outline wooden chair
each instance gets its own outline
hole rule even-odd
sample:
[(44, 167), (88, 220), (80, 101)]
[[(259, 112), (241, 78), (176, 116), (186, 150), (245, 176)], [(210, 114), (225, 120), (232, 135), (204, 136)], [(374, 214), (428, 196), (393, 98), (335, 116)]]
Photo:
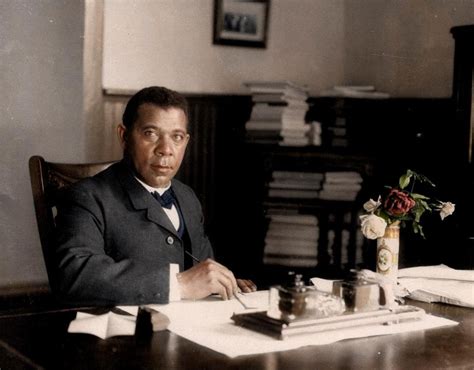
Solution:
[(53, 260), (53, 252), (52, 239), (55, 227), (56, 206), (61, 192), (72, 184), (82, 179), (93, 176), (113, 164), (114, 161), (98, 163), (76, 164), (46, 162), (41, 156), (32, 156), (29, 160), (29, 168), (32, 191), (37, 222), (41, 245), (48, 275), (49, 282), (51, 289), (55, 283)]

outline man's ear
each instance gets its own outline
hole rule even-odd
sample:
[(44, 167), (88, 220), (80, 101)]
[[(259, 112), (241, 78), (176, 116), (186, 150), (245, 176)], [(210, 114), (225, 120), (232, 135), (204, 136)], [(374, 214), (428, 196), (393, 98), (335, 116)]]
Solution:
[(126, 148), (127, 138), (128, 134), (127, 129), (123, 124), (119, 124), (117, 127), (117, 133), (122, 149), (124, 149)]

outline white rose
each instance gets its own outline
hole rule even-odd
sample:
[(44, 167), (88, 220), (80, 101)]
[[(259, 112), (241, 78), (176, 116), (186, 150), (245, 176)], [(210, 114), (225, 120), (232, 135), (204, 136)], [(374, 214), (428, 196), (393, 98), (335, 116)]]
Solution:
[(361, 224), (361, 229), (364, 236), (369, 239), (376, 239), (384, 236), (387, 225), (386, 221), (382, 218), (373, 214), (369, 214), (371, 215), (366, 215), (360, 216)]
[(453, 213), (455, 209), (455, 204), (454, 204), (450, 202), (441, 202), (440, 209), (440, 216), (443, 221), (444, 219), (444, 218), (452, 214), (454, 214)]
[(381, 199), (380, 195), (376, 201), (372, 199), (364, 203), (363, 207), (367, 212), (372, 213), (381, 205), (381, 201), (380, 200)]

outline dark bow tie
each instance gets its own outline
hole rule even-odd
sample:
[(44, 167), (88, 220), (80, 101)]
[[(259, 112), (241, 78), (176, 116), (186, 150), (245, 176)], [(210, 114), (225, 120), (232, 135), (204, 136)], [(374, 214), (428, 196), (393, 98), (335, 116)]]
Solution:
[(168, 209), (171, 209), (176, 200), (172, 191), (170, 187), (160, 196), (158, 192), (155, 192), (151, 193), (154, 198), (158, 200), (162, 207), (164, 207)]

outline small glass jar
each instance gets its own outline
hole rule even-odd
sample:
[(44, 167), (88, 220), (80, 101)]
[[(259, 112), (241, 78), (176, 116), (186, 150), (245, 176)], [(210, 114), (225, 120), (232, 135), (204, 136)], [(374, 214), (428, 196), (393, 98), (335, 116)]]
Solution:
[(380, 307), (380, 288), (378, 283), (365, 280), (357, 271), (351, 271), (350, 277), (343, 281), (338, 281), (333, 284), (333, 294), (340, 296), (344, 300), (346, 308), (348, 312), (361, 312), (378, 310)]
[(270, 297), (269, 308), (267, 315), (272, 318), (290, 321), (301, 319), (319, 318), (339, 315), (345, 312), (345, 307), (343, 299), (332, 294), (319, 291), (314, 287), (308, 287), (303, 283), (301, 275), (295, 275), (293, 282), (285, 286), (278, 285), (270, 287)]

